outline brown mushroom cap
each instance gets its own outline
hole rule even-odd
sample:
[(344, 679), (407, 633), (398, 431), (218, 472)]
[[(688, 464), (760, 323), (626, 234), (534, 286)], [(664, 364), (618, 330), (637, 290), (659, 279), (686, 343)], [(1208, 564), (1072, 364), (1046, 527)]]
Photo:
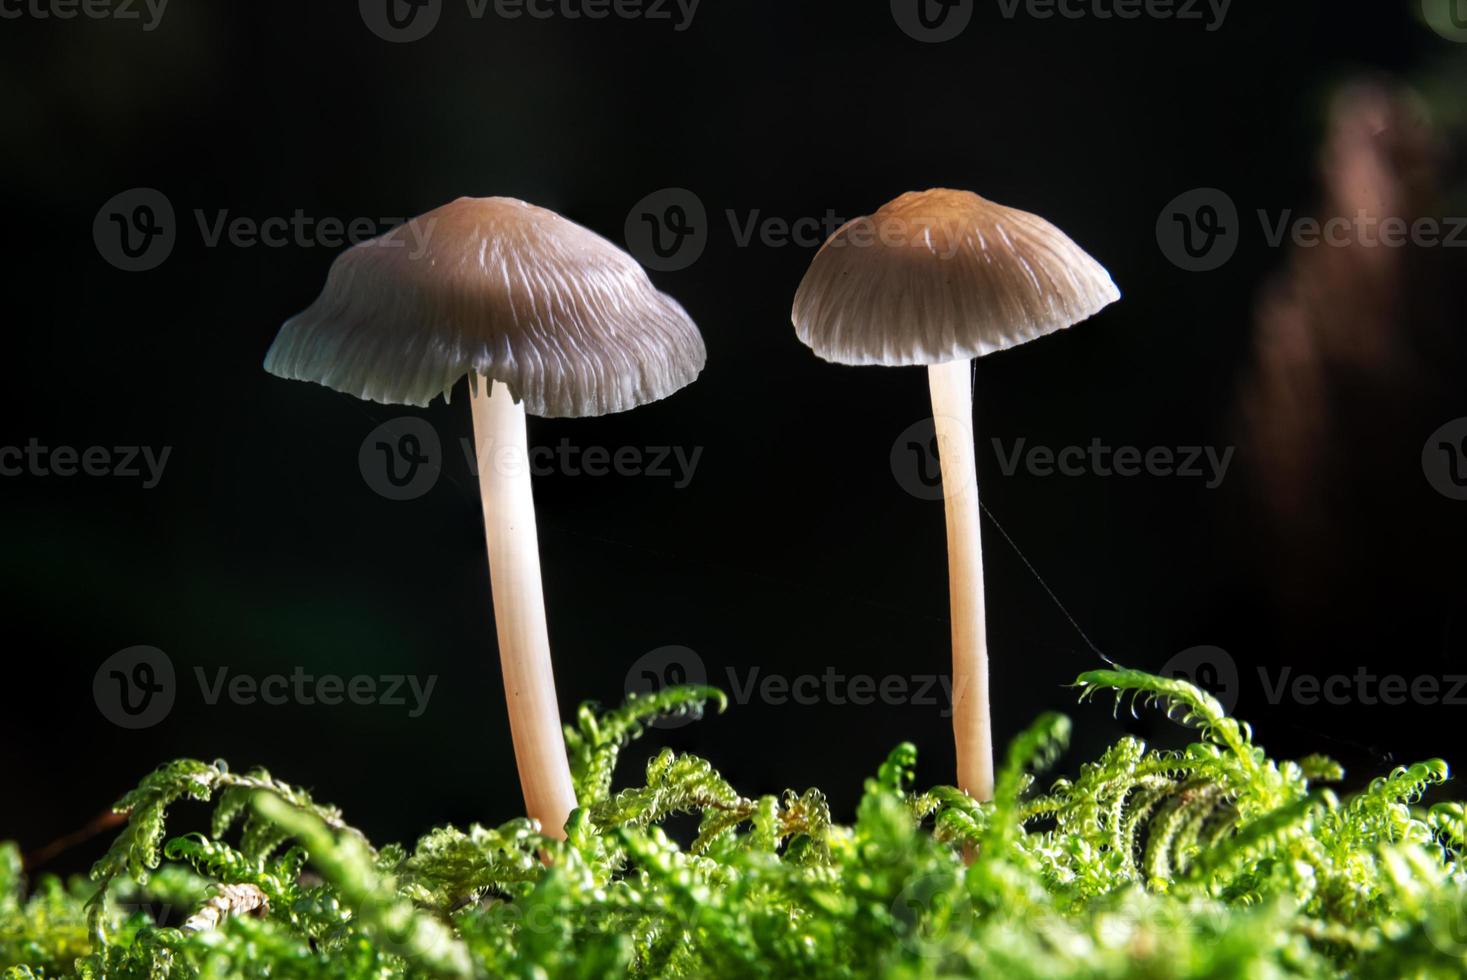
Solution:
[(1011, 347), (1082, 321), (1121, 296), (1106, 270), (1056, 227), (1032, 214), (996, 204), (968, 191), (935, 189), (903, 194), (871, 215), (849, 222), (834, 233), (812, 261), (794, 300), (793, 319), (798, 337), (823, 359), (841, 364), (924, 365), (968, 359)]
[(586, 417), (619, 412), (666, 397), (697, 378), (707, 355), (697, 327), (677, 302), (656, 290), (637, 261), (609, 241), (549, 210), (508, 198), (460, 199), (409, 221), (408, 226), (350, 248), (333, 262), (323, 292), (311, 306), (285, 323), (265, 358), (265, 370), (284, 378), (311, 381), (366, 400), (423, 406), (468, 374), (504, 383), (530, 414), (545, 417)]

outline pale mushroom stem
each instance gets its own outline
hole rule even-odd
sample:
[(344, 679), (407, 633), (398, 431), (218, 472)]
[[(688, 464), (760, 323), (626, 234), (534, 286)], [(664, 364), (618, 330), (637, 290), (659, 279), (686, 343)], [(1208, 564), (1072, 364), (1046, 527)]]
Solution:
[(970, 360), (929, 365), (929, 381), (944, 492), (949, 563), (950, 609), (953, 665), (952, 704), (957, 763), (957, 786), (977, 800), (991, 800), (993, 793), (993, 753), (988, 681), (988, 663), (979, 504), (972, 420), (972, 394), (970, 384)]
[(565, 822), (576, 805), (555, 688), (544, 605), (528, 451), (525, 409), (502, 383), (475, 378), (471, 402), (496, 625), (512, 738), (527, 814), (540, 822), (544, 834), (563, 839)]

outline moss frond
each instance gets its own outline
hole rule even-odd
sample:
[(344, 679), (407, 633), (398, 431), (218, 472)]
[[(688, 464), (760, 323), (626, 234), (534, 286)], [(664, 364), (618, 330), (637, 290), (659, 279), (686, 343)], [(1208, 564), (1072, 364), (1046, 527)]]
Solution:
[[(613, 791), (613, 770), (620, 749), (660, 715), (695, 712), (722, 695), (702, 687), (665, 691), (601, 715), (585, 707), (566, 736), (582, 801), (561, 841), (542, 836), (530, 821), (432, 830), (411, 849), (371, 846), (337, 811), (262, 770), (236, 775), (221, 763), (177, 761), (151, 773), (117, 805), (129, 822), (88, 880), (24, 882), (18, 850), (0, 844), (0, 967), (10, 977), (156, 978), (289, 976), (314, 978), (643, 976), (998, 977), (1449, 977), (1467, 973), (1467, 874), (1460, 863), (1467, 827), (1460, 802), (1420, 809), (1422, 797), (1450, 775), (1440, 760), (1399, 767), (1344, 801), (1323, 785), (1344, 775), (1325, 757), (1276, 762), (1210, 697), (1187, 683), (1122, 669), (1087, 673), (1078, 680), (1084, 699), (1108, 690), (1134, 708), (1152, 705), (1198, 732), (1196, 743), (1168, 752), (1127, 736), (1047, 787), (1041, 777), (1069, 744), (1070, 722), (1047, 714), (1009, 744), (991, 801), (977, 801), (949, 785), (916, 792), (917, 750), (900, 744), (867, 779), (851, 825), (838, 824), (819, 790), (745, 797), (704, 758), (662, 750), (638, 782)], [(169, 809), (186, 800), (214, 803), (210, 833), (166, 837)], [(662, 825), (678, 813), (698, 816), (698, 835), (684, 847)]]

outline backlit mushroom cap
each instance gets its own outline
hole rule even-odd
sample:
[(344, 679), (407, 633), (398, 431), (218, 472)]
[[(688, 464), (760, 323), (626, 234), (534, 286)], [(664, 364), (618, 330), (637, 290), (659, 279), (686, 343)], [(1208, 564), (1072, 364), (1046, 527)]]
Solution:
[(697, 378), (707, 355), (698, 329), (678, 303), (656, 290), (637, 261), (607, 240), (549, 210), (509, 198), (459, 199), (379, 238), (353, 246), (333, 262), (323, 292), (310, 307), (285, 323), (266, 357), (265, 370), (284, 378), (311, 381), (366, 400), (423, 406), (468, 373), (504, 383), (530, 414), (545, 417), (587, 417), (619, 412), (666, 397)]
[(836, 231), (817, 254), (797, 291), (792, 314), (798, 337), (823, 359), (841, 364), (922, 365), (964, 360), (1011, 347), (1084, 320), (1120, 297), (1107, 271), (1048, 221), (1028, 213), (996, 204), (968, 191), (936, 189), (903, 194), (871, 215), (853, 220)]

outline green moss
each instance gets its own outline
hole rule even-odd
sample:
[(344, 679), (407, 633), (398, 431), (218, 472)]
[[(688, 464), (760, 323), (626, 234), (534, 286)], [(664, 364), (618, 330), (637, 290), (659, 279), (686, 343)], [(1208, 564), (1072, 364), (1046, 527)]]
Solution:
[[(1041, 789), (1037, 775), (1065, 749), (1071, 724), (1058, 714), (1043, 717), (1011, 744), (991, 802), (978, 804), (950, 787), (912, 792), (915, 748), (900, 745), (868, 781), (852, 826), (836, 825), (820, 792), (744, 798), (703, 759), (664, 751), (649, 763), (644, 783), (613, 792), (612, 775), (619, 750), (658, 714), (698, 711), (723, 695), (708, 688), (668, 690), (600, 716), (584, 708), (566, 735), (580, 800), (565, 842), (544, 838), (530, 822), (432, 831), (411, 852), (395, 845), (376, 849), (337, 812), (262, 771), (236, 775), (220, 763), (176, 761), (153, 772), (118, 804), (129, 824), (86, 882), (42, 878), (27, 895), (15, 847), (0, 846), (0, 964), (10, 977), (324, 977), (883, 976), (1121, 977), (1460, 976), (1467, 972), (1467, 815), (1460, 804), (1417, 805), (1424, 791), (1448, 777), (1440, 760), (1395, 769), (1346, 802), (1319, 785), (1342, 775), (1329, 759), (1276, 762), (1209, 696), (1184, 682), (1116, 669), (1081, 676), (1082, 698), (1106, 692), (1158, 707), (1197, 731), (1198, 743), (1171, 753), (1125, 737), (1069, 779)], [(165, 839), (166, 810), (186, 798), (215, 803), (212, 832)], [(701, 818), (696, 841), (679, 847), (659, 824), (680, 812)]]

